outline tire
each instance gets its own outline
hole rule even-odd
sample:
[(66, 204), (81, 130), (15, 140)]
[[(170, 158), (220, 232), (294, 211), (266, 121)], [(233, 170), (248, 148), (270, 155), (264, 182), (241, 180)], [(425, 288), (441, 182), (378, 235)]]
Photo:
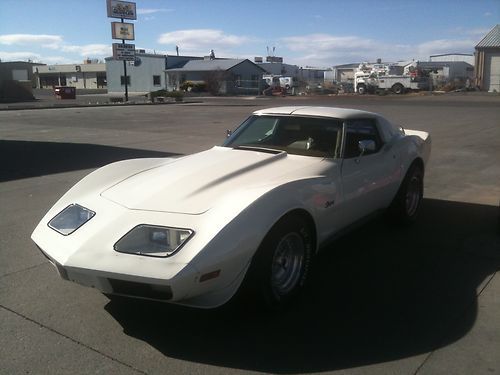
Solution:
[(245, 281), (245, 286), (252, 298), (257, 300), (258, 304), (272, 310), (276, 310), (285, 307), (299, 295), (304, 288), (309, 275), (313, 254), (313, 241), (311, 229), (300, 216), (293, 215), (285, 217), (273, 226), (262, 242), (254, 257)]
[(420, 165), (413, 163), (409, 169), (389, 209), (392, 217), (400, 223), (405, 224), (410, 224), (416, 221), (423, 197), (423, 183), (424, 173)]
[(396, 94), (403, 94), (405, 90), (404, 86), (402, 84), (398, 83), (397, 83), (392, 86), (392, 91)]
[(357, 88), (358, 94), (363, 95), (366, 93), (366, 86), (363, 84), (360, 85), (359, 84)]

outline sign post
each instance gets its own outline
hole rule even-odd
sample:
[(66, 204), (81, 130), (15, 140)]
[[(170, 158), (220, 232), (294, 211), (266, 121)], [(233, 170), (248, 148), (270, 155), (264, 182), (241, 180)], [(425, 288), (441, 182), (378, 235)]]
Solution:
[(124, 23), (124, 19), (133, 20), (137, 20), (136, 8), (136, 4), (132, 2), (116, 0), (107, 0), (107, 14), (109, 18), (120, 18), (122, 22), (111, 22), (113, 40), (114, 39), (121, 39), (123, 43), (113, 43), (113, 58), (119, 60), (123, 60), (125, 93), (125, 102), (128, 102), (128, 86), (127, 61), (133, 61), (135, 58), (135, 45), (131, 44), (126, 44), (125, 40), (135, 40), (134, 29), (134, 24), (130, 23)]

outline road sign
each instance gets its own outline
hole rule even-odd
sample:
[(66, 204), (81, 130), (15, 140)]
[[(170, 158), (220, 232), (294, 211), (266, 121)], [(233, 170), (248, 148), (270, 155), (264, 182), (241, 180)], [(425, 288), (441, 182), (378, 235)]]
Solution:
[(126, 1), (112, 0), (107, 0), (107, 11), (108, 17), (115, 18), (128, 19), (135, 20), (137, 19), (136, 8), (136, 3)]
[(132, 61), (136, 60), (135, 59), (135, 44), (131, 44), (113, 43), (113, 58), (117, 60)]
[(130, 23), (112, 22), (111, 21), (112, 34), (112, 38), (114, 39), (127, 40), (133, 40), (135, 39), (134, 30), (134, 24)]

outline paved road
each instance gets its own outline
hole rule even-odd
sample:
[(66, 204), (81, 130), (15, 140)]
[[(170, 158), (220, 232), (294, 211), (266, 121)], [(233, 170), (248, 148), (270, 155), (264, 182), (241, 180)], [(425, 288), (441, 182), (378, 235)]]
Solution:
[[(33, 110), (0, 112), (0, 373), (120, 373), (199, 373), (208, 374), (262, 372), (289, 374), (320, 372), (350, 374), (487, 374), (500, 372), (500, 275), (500, 241), (496, 224), (500, 194), (500, 126), (498, 97), (457, 95), (441, 97), (364, 97), (229, 99), (210, 99), (198, 104)], [(201, 311), (139, 301), (111, 302), (95, 291), (60, 280), (52, 267), (37, 251), (28, 236), (46, 211), (65, 191), (88, 172), (111, 161), (127, 158), (193, 153), (223, 141), (224, 133), (257, 108), (291, 104), (337, 105), (378, 111), (403, 126), (432, 132), (433, 150), (426, 178), (426, 197), (419, 222), (408, 230), (394, 229), (381, 219), (370, 223), (333, 244), (320, 255), (308, 294), (288, 312), (269, 316), (242, 304), (213, 311)]]

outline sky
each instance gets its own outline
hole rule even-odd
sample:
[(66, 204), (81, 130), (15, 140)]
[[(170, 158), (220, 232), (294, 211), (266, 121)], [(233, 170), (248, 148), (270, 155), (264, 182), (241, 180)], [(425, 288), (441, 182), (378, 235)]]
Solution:
[[(428, 59), (430, 55), (449, 53), (474, 53), (474, 47), (488, 31), (500, 22), (500, 0), (350, 0), (272, 0), (136, 0), (138, 18), (134, 22), (135, 30), (135, 48), (163, 54), (175, 54), (178, 45), (180, 55), (207, 56), (213, 48), (216, 57), (247, 58), (253, 60), (255, 56), (274, 55), (284, 57), (284, 62), (301, 66), (328, 67), (341, 64), (381, 59), (387, 62)], [(110, 22), (120, 20), (107, 17), (106, 0), (0, 0), (0, 61), (32, 61), (50, 64), (80, 63), (87, 58), (102, 60), (111, 55), (112, 40)]]

